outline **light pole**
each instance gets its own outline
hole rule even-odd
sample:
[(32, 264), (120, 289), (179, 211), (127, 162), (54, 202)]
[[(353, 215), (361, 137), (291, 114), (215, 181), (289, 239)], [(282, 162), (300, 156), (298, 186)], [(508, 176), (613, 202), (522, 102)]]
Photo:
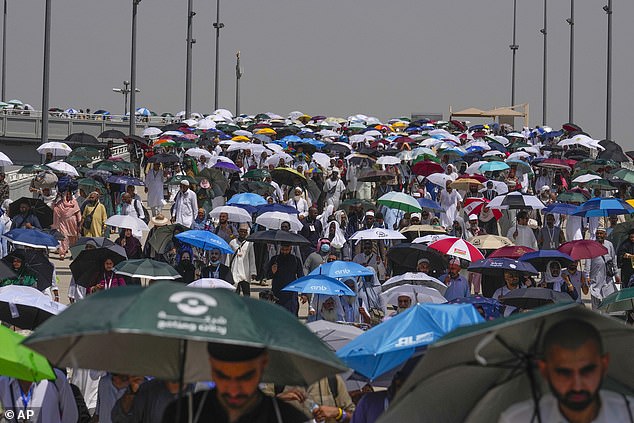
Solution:
[(540, 31), (543, 35), (543, 78), (542, 107), (542, 125), (546, 126), (547, 122), (547, 0), (544, 0), (544, 5), (543, 10), (544, 14), (543, 21), (543, 27)]
[(50, 38), (51, 22), (50, 24), (51, 16), (51, 0), (45, 0), (45, 15), (44, 38), (44, 52), (43, 79), (42, 102), (42, 120), (41, 137), (42, 143), (48, 142), (48, 128), (49, 90), (50, 68)]
[[(124, 88), (112, 88), (112, 91), (115, 92), (120, 93), (124, 95), (124, 116), (127, 115), (128, 111), (127, 109), (128, 105), (128, 94), (130, 94), (131, 90), (129, 87), (131, 82), (127, 81), (123, 81), (123, 84)], [(137, 88), (135, 88), (135, 92), (141, 92), (141, 90)]]
[(136, 104), (136, 55), (137, 33), (137, 7), (141, 0), (132, 0), (132, 18), (131, 41), (131, 66), (130, 71), (131, 75), (130, 80), (130, 89), (129, 93), (130, 97), (129, 135), (135, 135), (136, 131), (136, 114), (135, 116)]
[(570, 29), (569, 68), (569, 109), (568, 122), (573, 123), (574, 116), (573, 111), (574, 102), (573, 104), (574, 94), (574, 0), (570, 0), (570, 18), (566, 19), (566, 21), (569, 25)]
[(607, 81), (606, 86), (607, 90), (606, 99), (606, 139), (611, 140), (611, 112), (612, 104), (611, 106), (612, 88), (612, 11), (612, 0), (608, 0), (608, 4), (602, 8), (607, 13), (608, 25), (607, 48)]
[(512, 70), (511, 93), (511, 106), (515, 106), (515, 85), (516, 63), (516, 53), (520, 46), (516, 42), (516, 12), (517, 0), (513, 0), (513, 29), (512, 44), (509, 46), (512, 52)]
[(224, 28), (224, 24), (220, 22), (220, 0), (216, 0), (217, 12), (217, 18), (215, 23), (213, 23), (213, 26), (216, 30), (215, 56), (215, 79), (214, 102), (214, 110), (218, 110), (219, 82), (219, 43), (220, 29)]
[(4, 0), (3, 24), (2, 47), (2, 69), (1, 92), (1, 100), (6, 101), (5, 91), (6, 85), (6, 35), (7, 13), (7, 0)]
[(236, 63), (236, 116), (240, 116), (240, 80), (243, 74), (242, 70), (240, 66), (240, 51), (238, 51), (236, 55), (237, 60)]
[(193, 5), (193, 0), (188, 0), (188, 9), (187, 32), (187, 47), (186, 70), (186, 82), (185, 105), (185, 119), (189, 118), (191, 110), (191, 102), (192, 56), (192, 48), (196, 40), (192, 38), (193, 27), (192, 29), (193, 21), (193, 17), (197, 14), (192, 11)]

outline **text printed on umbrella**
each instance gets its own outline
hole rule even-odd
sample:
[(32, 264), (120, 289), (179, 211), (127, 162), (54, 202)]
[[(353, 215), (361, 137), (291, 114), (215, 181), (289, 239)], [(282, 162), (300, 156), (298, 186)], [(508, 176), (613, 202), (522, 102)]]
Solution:
[(216, 333), (224, 336), (227, 332), (227, 319), (223, 316), (212, 317), (206, 314), (211, 307), (216, 307), (217, 303), (216, 299), (204, 293), (192, 292), (177, 292), (170, 296), (169, 303), (175, 304), (178, 311), (189, 316), (171, 314), (165, 311), (159, 311), (157, 315), (157, 328), (161, 330), (166, 329), (171, 329), (180, 331)]
[(432, 331), (410, 336), (402, 337), (398, 339), (394, 346), (397, 348), (404, 347), (411, 347), (420, 344), (427, 344), (433, 341), (434, 336)]

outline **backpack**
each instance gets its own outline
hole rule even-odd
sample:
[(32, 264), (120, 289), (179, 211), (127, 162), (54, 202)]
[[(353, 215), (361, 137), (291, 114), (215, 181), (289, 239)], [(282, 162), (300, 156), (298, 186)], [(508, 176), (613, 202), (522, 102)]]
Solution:
[(141, 207), (143, 212), (143, 218), (140, 218), (147, 224), (148, 224), (150, 220), (148, 211), (143, 205), (140, 201), (141, 200), (134, 199), (133, 201), (135, 210), (138, 216), (140, 216), (139, 208), (138, 208), (137, 204), (140, 204)]

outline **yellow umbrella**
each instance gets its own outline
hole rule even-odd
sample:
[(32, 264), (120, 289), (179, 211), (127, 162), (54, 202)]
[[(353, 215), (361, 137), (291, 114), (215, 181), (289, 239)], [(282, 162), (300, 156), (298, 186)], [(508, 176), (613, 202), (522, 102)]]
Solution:
[(270, 128), (263, 128), (256, 131), (256, 134), (260, 134), (269, 136), (270, 135), (275, 135), (277, 134), (276, 131)]
[(248, 142), (249, 140), (249, 138), (245, 136), (241, 135), (237, 136), (234, 136), (232, 139), (232, 141), (244, 142)]
[(634, 206), (634, 199), (629, 199), (631, 200), (626, 200), (626, 204), (627, 203), (631, 205)]
[(468, 190), (471, 185), (475, 185), (479, 188), (481, 188), (485, 186), (479, 181), (475, 179), (469, 178), (463, 178), (455, 181), (451, 183), (451, 187), (454, 189), (461, 190)]
[(408, 126), (408, 122), (398, 121), (393, 123), (392, 122), (392, 127), (397, 128), (404, 128)]
[(298, 120), (304, 124), (305, 124), (311, 120), (313, 118), (310, 116), (305, 114), (297, 118), (297, 120)]

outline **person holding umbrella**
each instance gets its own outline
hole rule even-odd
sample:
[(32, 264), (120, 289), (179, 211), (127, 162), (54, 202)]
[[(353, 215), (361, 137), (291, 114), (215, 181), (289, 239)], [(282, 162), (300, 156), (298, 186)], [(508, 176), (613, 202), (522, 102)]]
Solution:
[(12, 219), (12, 229), (21, 228), (25, 228), (29, 229), (33, 228), (42, 229), (42, 226), (37, 216), (33, 212), (32, 214), (30, 203), (27, 201), (22, 201), (19, 205), (19, 214), (15, 215)]
[(460, 274), (461, 267), (459, 258), (452, 258), (449, 262), (447, 273), (440, 276), (438, 279), (448, 286), (447, 290), (444, 295), (448, 302), (458, 298), (467, 297), (470, 293), (470, 289), (468, 281)]
[(281, 243), (279, 254), (272, 257), (265, 266), (266, 277), (272, 279), (272, 289), (274, 294), (279, 300), (279, 304), (297, 317), (299, 308), (298, 295), (296, 292), (288, 292), (283, 290), (289, 283), (304, 276), (303, 267), (300, 259), (291, 253), (292, 245), (288, 243)]
[(16, 285), (37, 287), (37, 280), (36, 275), (25, 265), (25, 253), (21, 250), (16, 250), (11, 254), (12, 260), (11, 269), (16, 273), (15, 277), (5, 279), (0, 282), (0, 286)]
[(250, 296), (250, 281), (257, 279), (257, 270), (254, 244), (246, 239), (250, 232), (250, 226), (246, 223), (240, 223), (238, 230), (238, 237), (231, 240), (229, 244), (234, 251), (234, 253), (229, 260), (229, 265), (232, 274), (233, 280), (237, 282), (237, 287), (236, 292), (246, 296)]
[(586, 260), (584, 267), (588, 269), (588, 278), (590, 285), (591, 300), (593, 309), (597, 309), (602, 300), (616, 290), (616, 286), (614, 285), (614, 281), (619, 282), (621, 281), (615, 270), (615, 262), (617, 258), (613, 244), (609, 241), (605, 239), (606, 235), (605, 228), (601, 226), (595, 231), (596, 241), (607, 249), (607, 254), (592, 258)]
[(618, 265), (621, 269), (621, 275), (622, 287), (625, 288), (632, 286), (630, 280), (634, 272), (634, 266), (632, 265), (634, 262), (634, 229), (631, 229), (628, 233), (628, 238), (619, 246), (617, 254)]
[(125, 280), (122, 276), (115, 274), (114, 269), (114, 261), (108, 257), (103, 263), (103, 271), (102, 275), (97, 284), (92, 287), (91, 290), (92, 293), (106, 289), (110, 289), (119, 286), (125, 286), (126, 284)]
[(178, 223), (188, 228), (192, 226), (195, 217), (197, 213), (198, 207), (196, 194), (188, 188), (191, 186), (188, 180), (185, 179), (180, 182), (180, 190), (175, 196), (171, 212), (172, 214), (172, 223)]
[(533, 230), (528, 225), (529, 217), (527, 211), (523, 210), (518, 212), (516, 218), (516, 225), (508, 230), (507, 237), (513, 241), (515, 245), (528, 247), (537, 250), (538, 248), (537, 242)]

